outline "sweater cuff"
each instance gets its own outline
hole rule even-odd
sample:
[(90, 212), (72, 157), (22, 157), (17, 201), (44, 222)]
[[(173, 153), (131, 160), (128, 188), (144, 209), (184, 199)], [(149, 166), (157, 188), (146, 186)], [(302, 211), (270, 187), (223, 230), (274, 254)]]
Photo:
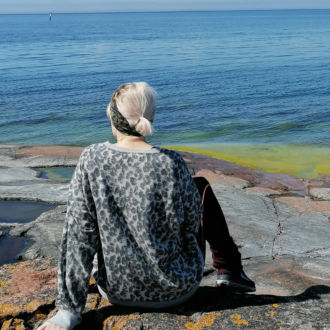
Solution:
[(66, 310), (59, 310), (56, 315), (48, 320), (48, 322), (50, 322), (63, 328), (67, 330), (71, 330), (72, 329), (81, 322), (81, 317), (79, 314), (75, 314), (70, 312)]

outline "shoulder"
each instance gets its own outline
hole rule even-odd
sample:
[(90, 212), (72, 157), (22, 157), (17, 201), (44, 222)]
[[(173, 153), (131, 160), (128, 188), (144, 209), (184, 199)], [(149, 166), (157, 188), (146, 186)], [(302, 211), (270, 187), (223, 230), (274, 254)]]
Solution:
[(165, 159), (169, 162), (170, 162), (173, 167), (177, 170), (181, 172), (181, 171), (186, 172), (187, 170), (187, 165), (181, 154), (177, 151), (167, 149), (163, 148), (159, 148), (160, 152), (160, 158), (161, 156), (164, 160), (165, 163)]
[(158, 148), (159, 150), (159, 154), (164, 157), (168, 158), (177, 163), (184, 163), (184, 161), (180, 153), (176, 151), (164, 148)]
[(182, 158), (181, 154), (177, 151), (172, 150), (164, 148), (159, 147), (158, 150), (159, 148), (160, 153), (166, 155), (171, 158), (176, 159), (182, 159)]
[(84, 148), (81, 153), (79, 161), (84, 164), (94, 160), (96, 157), (106, 150), (106, 142), (102, 143), (92, 144)]

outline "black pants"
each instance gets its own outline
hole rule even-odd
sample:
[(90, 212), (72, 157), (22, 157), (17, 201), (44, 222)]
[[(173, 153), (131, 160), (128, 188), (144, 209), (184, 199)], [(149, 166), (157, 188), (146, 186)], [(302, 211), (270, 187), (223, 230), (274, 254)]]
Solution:
[(204, 208), (201, 221), (201, 225), (197, 237), (199, 245), (205, 258), (205, 240), (209, 243), (212, 254), (213, 266), (218, 269), (224, 269), (233, 272), (241, 272), (242, 268), (241, 259), (241, 255), (229, 232), (225, 218), (217, 199), (208, 181), (203, 177), (195, 177), (194, 181), (198, 189), (201, 196)]

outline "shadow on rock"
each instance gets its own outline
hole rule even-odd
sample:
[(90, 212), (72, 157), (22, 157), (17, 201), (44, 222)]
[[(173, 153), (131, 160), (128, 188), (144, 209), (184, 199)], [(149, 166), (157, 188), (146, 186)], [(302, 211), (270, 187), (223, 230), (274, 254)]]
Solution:
[[(199, 288), (193, 298), (183, 305), (173, 308), (155, 310), (151, 309), (145, 309), (129, 308), (110, 305), (96, 310), (89, 311), (83, 315), (83, 325), (78, 329), (90, 329), (92, 325), (94, 329), (109, 329), (116, 325), (120, 321), (124, 327), (142, 328), (146, 317), (151, 325), (159, 319), (166, 320), (166, 325), (169, 321), (179, 325), (175, 319), (180, 318), (188, 318), (197, 313), (198, 314), (214, 312), (223, 312), (227, 310), (235, 310), (239, 313), (239, 309), (245, 307), (277, 305), (299, 303), (311, 300), (321, 300), (321, 295), (330, 294), (330, 286), (322, 285), (315, 285), (308, 288), (301, 294), (288, 296), (241, 294), (232, 292), (228, 289), (205, 286)], [(260, 308), (255, 310), (260, 314)]]
[(203, 311), (206, 312), (217, 310), (233, 309), (248, 306), (258, 306), (272, 304), (279, 304), (296, 302), (300, 302), (308, 300), (319, 300), (321, 294), (330, 294), (330, 286), (322, 285), (315, 285), (308, 288), (302, 293), (297, 295), (285, 296), (268, 295), (242, 294), (231, 292), (230, 290), (226, 289), (210, 287), (201, 287), (187, 305), (183, 307), (185, 312), (189, 314), (189, 308), (192, 313), (200, 310), (202, 305), (204, 306)]

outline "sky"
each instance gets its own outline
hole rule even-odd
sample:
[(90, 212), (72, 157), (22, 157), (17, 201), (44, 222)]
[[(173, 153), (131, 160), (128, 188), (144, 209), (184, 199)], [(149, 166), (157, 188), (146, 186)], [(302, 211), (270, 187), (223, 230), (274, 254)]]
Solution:
[(314, 9), (325, 8), (330, 9), (330, 0), (141, 0), (72, 0), (0, 0), (0, 13), (36, 13), (59, 12), (102, 12), (125, 11), (153, 11), (176, 10), (237, 10), (260, 9)]

